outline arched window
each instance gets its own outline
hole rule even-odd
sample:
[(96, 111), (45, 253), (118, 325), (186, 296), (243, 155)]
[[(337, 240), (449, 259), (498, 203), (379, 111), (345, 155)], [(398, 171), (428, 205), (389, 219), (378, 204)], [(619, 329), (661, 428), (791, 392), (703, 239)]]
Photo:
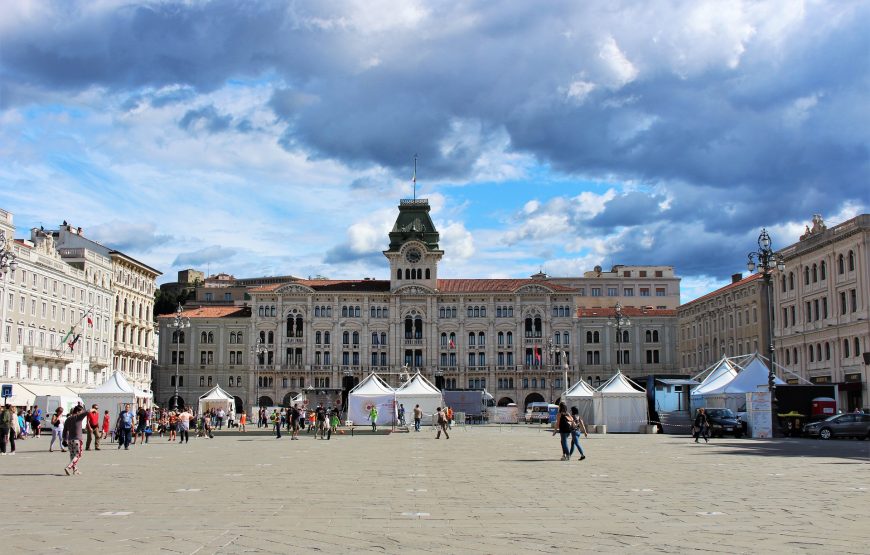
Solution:
[(826, 277), (826, 263), (823, 259), (820, 264), (820, 279), (825, 281)]
[(429, 280), (430, 279), (431, 279), (430, 269), (426, 267), (425, 272), (425, 279)]
[(375, 318), (377, 313), (376, 307), (375, 306), (371, 306), (370, 309), (370, 318)]
[[(627, 330), (623, 330), (622, 333), (622, 338), (621, 343), (626, 343), (630, 342), (630, 338), (629, 331)], [(567, 332), (566, 335), (567, 337)], [(567, 340), (566, 343), (567, 345)]]
[(480, 316), (482, 317), (486, 317), (486, 308), (484, 305), (480, 310)]
[(295, 321), (296, 325), (296, 337), (303, 337), (303, 320), (302, 316), (297, 316)]
[(805, 267), (804, 270), (804, 277), (805, 285), (809, 285), (810, 279), (809, 267)]
[(497, 335), (497, 343), (500, 347), (504, 345), (504, 332), (498, 332)]
[(818, 361), (822, 361), (822, 348), (820, 343), (816, 345), (816, 358)]
[(843, 358), (848, 358), (851, 356), (850, 353), (850, 343), (848, 339), (844, 339), (843, 342)]
[(658, 330), (653, 330), (653, 341), (654, 343), (658, 343), (659, 341), (659, 334)]
[(405, 271), (405, 278), (406, 280), (410, 280), (411, 278), (411, 274), (410, 270), (406, 268)]
[(646, 330), (645, 335), (645, 342), (649, 343), (652, 342), (652, 334), (651, 330)]
[(353, 345), (359, 345), (359, 333), (358, 331), (354, 331), (352, 334), (352, 341)]
[(478, 346), (485, 346), (485, 333), (483, 332), (479, 332), (478, 335)]
[(830, 342), (825, 342), (825, 360), (830, 360), (831, 356)]
[(214, 342), (214, 336), (212, 332), (209, 332), (208, 335), (208, 342), (209, 344), (213, 344)]
[(446, 347), (448, 345), (448, 341), (446, 332), (442, 332), (440, 336), (440, 344), (442, 347)]
[(586, 343), (592, 343), (592, 333), (591, 331), (587, 331), (586, 334)]
[(231, 376), (229, 378), (229, 387), (234, 387), (234, 378), (235, 377)]
[(855, 270), (855, 257), (854, 253), (851, 249), (848, 254), (848, 269), (850, 272)]
[(781, 288), (782, 292), (786, 292), (786, 278), (784, 274), (781, 279)]
[(322, 335), (320, 331), (316, 331), (318, 332), (315, 332), (315, 344), (321, 344)]
[(815, 284), (818, 280), (818, 269), (817, 264), (813, 264), (812, 269), (812, 280)]
[(470, 346), (474, 346), (475, 344), (475, 337), (476, 337), (474, 332), (469, 332), (468, 335), (468, 345)]
[(599, 343), (600, 341), (600, 334), (598, 331), (594, 331), (596, 332), (593, 332), (593, 343)]
[(554, 342), (556, 345), (560, 345), (561, 343), (561, 336), (560, 332), (556, 332), (554, 335)]
[(330, 333), (329, 331), (325, 331), (323, 335), (323, 344), (328, 345), (330, 344)]
[(844, 274), (845, 270), (844, 255), (840, 254), (837, 259), (838, 269), (838, 274)]
[(236, 336), (238, 345), (243, 343), (243, 334), (242, 332), (238, 332)]
[(342, 344), (345, 345), (349, 344), (350, 334), (347, 330), (342, 333)]
[(808, 345), (807, 347), (809, 358), (809, 362), (814, 362), (814, 350), (812, 345)]
[(795, 273), (791, 272), (789, 274), (789, 290), (793, 290), (794, 288), (794, 274)]
[(229, 343), (231, 344), (235, 344), (236, 342), (236, 336), (235, 332), (231, 332), (229, 336)]
[(348, 307), (346, 306), (342, 306), (341, 312), (341, 316), (343, 317), (347, 317), (348, 315)]
[(355, 308), (354, 306), (354, 317), (360, 317), (361, 315), (361, 310), (360, 306), (356, 306)]
[(510, 331), (506, 333), (506, 338), (508, 347), (513, 345), (513, 335)]
[(207, 334), (204, 330), (203, 332), (201, 332), (200, 342), (202, 343), (206, 343), (207, 341)]
[(402, 278), (402, 272), (401, 268), (398, 268), (397, 271), (397, 277), (396, 275), (397, 280), (401, 280)]
[(854, 351), (854, 356), (858, 357), (861, 351), (860, 348), (860, 341), (858, 337), (854, 337), (854, 348), (853, 353)]
[(387, 345), (387, 336), (386, 332), (381, 332), (380, 337), (380, 344), (383, 345)]
[(269, 331), (268, 334), (268, 338), (267, 343), (271, 345), (272, 344), (274, 343), (274, 333), (273, 331)]
[(371, 337), (371, 341), (372, 345), (378, 345), (379, 341), (379, 337), (377, 332), (372, 332)]
[[(570, 340), (569, 331), (568, 333), (567, 331), (563, 333), (563, 341), (564, 345), (568, 345), (570, 344)], [(626, 338), (627, 336), (627, 332), (625, 332), (626, 334)]]

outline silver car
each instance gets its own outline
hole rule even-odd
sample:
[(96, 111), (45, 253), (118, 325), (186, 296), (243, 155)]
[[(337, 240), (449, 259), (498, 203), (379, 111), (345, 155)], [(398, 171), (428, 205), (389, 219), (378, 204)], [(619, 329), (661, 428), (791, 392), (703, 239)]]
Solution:
[(823, 439), (830, 439), (834, 437), (847, 437), (870, 438), (870, 414), (858, 413), (850, 413), (848, 414), (835, 415), (822, 420), (808, 424), (803, 427), (804, 434), (811, 436), (817, 436)]

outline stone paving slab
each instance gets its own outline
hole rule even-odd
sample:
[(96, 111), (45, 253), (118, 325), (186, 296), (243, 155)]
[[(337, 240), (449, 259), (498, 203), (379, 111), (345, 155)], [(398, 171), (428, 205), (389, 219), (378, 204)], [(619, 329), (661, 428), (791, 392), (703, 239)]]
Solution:
[(108, 444), (99, 452), (87, 452), (80, 465), (83, 475), (68, 478), (62, 471), (68, 455), (47, 452), (48, 438), (18, 442), (18, 455), (0, 457), (0, 490), (7, 509), (0, 521), (3, 553), (345, 553), (561, 553), (565, 552), (722, 553), (869, 553), (870, 536), (870, 441), (789, 439), (761, 440), (720, 440), (695, 445), (689, 438), (664, 435), (594, 435), (583, 442), (588, 459), (561, 462), (558, 438), (537, 427), (484, 426), (455, 429), (448, 440), (435, 441), (433, 432), (380, 435), (335, 436), (328, 442), (303, 435), (299, 442), (262, 434), (221, 434), (180, 446), (158, 438), (123, 452)]

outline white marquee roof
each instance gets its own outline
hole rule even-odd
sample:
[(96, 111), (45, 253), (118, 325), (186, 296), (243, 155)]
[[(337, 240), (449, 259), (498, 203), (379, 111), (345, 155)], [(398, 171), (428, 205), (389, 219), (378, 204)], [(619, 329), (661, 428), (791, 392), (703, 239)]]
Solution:
[(348, 393), (360, 396), (358, 395), (377, 395), (394, 394), (395, 390), (388, 385), (385, 381), (373, 372), (363, 380)]
[[(761, 389), (766, 389), (768, 385), (769, 368), (761, 359), (757, 352), (736, 376), (727, 383), (716, 389), (707, 392), (706, 395), (730, 394), (739, 394), (757, 391)], [(778, 378), (775, 378), (776, 385), (781, 385), (785, 383)]]
[(440, 396), (441, 392), (428, 380), (418, 372), (396, 390), (396, 394), (401, 396), (424, 395), (435, 395)]
[(216, 386), (204, 394), (198, 399), (201, 401), (232, 401), (235, 399), (228, 394), (219, 386)]
[(565, 398), (588, 397), (594, 397), (595, 390), (583, 380), (579, 380), (563, 394)]
[(598, 388), (597, 392), (601, 394), (608, 394), (612, 395), (619, 394), (636, 394), (643, 395), (646, 390), (638, 390), (627, 377), (618, 370), (617, 373), (606, 382)]
[(703, 395), (725, 386), (737, 376), (738, 370), (733, 363), (724, 356), (697, 388), (695, 388), (691, 391), (691, 395)]

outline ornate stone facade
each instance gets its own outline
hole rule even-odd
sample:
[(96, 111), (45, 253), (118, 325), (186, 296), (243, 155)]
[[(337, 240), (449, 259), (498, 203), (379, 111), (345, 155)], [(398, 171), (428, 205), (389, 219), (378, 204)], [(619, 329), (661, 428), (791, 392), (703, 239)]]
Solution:
[[(158, 317), (162, 340), (154, 388), (157, 401), (162, 404), (174, 393), (175, 363), (184, 381), (178, 392), (189, 402), (216, 384), (238, 398), (237, 403), (248, 409), (259, 396), (263, 404), (279, 404), (310, 388), (347, 391), (373, 370), (398, 386), (401, 372), (420, 370), (441, 389), (485, 388), (501, 403), (515, 402), (522, 407), (529, 402), (556, 399), (569, 383), (582, 378), (595, 385), (613, 375), (620, 350), (620, 369), (632, 377), (674, 372), (676, 365), (676, 311), (646, 306), (639, 294), (623, 309), (633, 322), (617, 348), (616, 331), (612, 326), (614, 295), (591, 295), (592, 284), (609, 283), (617, 290), (631, 280), (632, 287), (643, 285), (654, 293), (656, 285), (679, 298), (679, 281), (672, 268), (621, 266), (603, 276), (600, 270), (588, 278), (550, 278), (540, 274), (528, 279), (438, 279), (438, 264), (444, 252), (438, 248), (439, 237), (428, 215), (427, 201), (402, 201), (386, 255), (390, 265), (390, 280), (300, 280), (248, 288), (249, 301), (226, 307), (204, 305), (184, 311), (191, 321), (184, 344), (173, 343), (172, 315)], [(239, 311), (242, 304), (249, 304), (251, 316)], [(263, 353), (255, 355), (258, 341)]]

